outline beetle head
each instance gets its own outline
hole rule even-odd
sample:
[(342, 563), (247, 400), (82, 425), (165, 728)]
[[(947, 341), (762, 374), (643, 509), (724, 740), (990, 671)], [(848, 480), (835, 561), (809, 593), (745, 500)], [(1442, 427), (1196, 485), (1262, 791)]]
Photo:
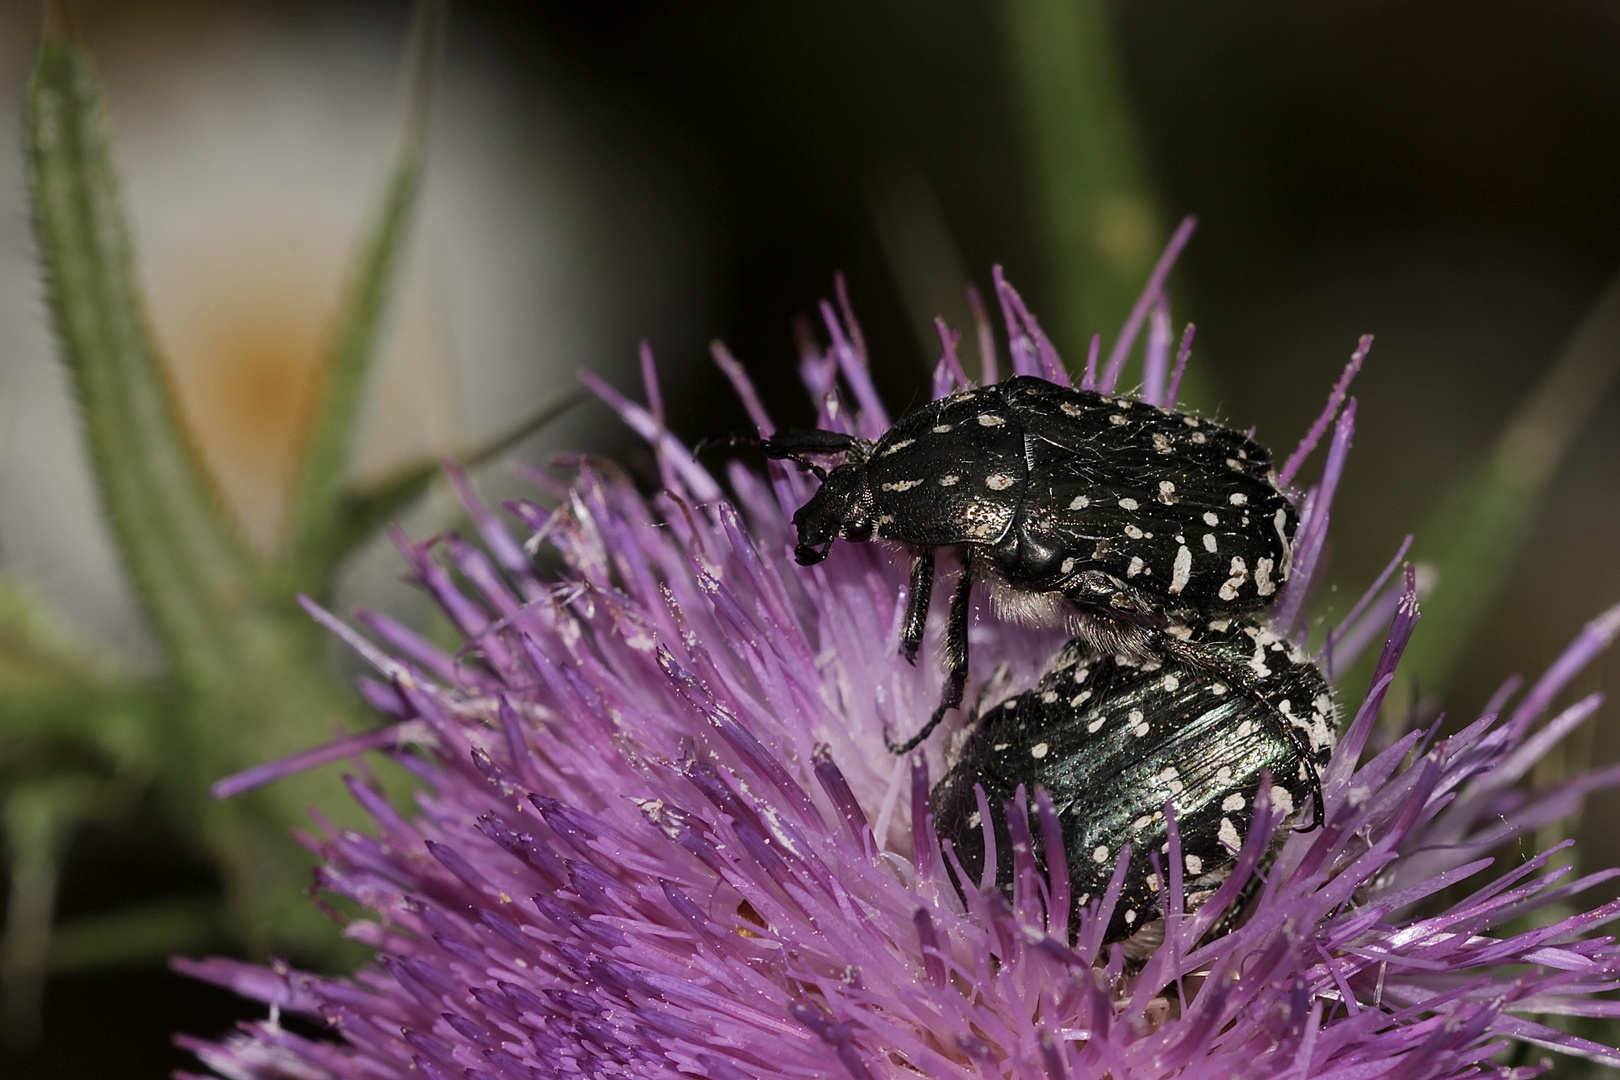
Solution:
[(833, 469), (812, 498), (794, 514), (793, 522), (799, 534), (794, 556), (800, 565), (813, 565), (825, 559), (834, 540), (838, 538), (854, 541), (871, 539), (873, 499), (864, 462), (845, 464)]

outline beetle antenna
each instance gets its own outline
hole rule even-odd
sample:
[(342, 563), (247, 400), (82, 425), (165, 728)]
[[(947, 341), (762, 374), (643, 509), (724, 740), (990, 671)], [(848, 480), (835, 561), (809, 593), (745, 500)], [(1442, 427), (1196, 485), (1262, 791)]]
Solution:
[(697, 442), (692, 451), (694, 458), (715, 447), (748, 446), (759, 448), (767, 458), (775, 460), (789, 460), (814, 474), (823, 482), (827, 477), (826, 469), (808, 458), (805, 453), (818, 451), (819, 447), (807, 451), (799, 448), (797, 436), (792, 435), (783, 440), (761, 436), (757, 433), (739, 431), (705, 436)]
[(755, 432), (735, 431), (704, 436), (693, 446), (692, 455), (697, 458), (710, 448), (743, 445), (759, 447), (765, 440)]

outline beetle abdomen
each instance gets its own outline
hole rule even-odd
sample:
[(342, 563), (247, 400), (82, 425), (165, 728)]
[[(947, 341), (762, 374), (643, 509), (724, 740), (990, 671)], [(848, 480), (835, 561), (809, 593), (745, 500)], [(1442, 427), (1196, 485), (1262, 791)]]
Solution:
[(1008, 380), (1002, 397), (1026, 434), (1029, 485), (1017, 526), (1021, 563), (1000, 567), (1011, 583), (1027, 588), (1063, 590), (1065, 578), (1090, 570), (1105, 570), (1171, 609), (1217, 614), (1254, 610), (1267, 605), (1285, 579), (1296, 518), (1293, 507), (1274, 483), (1268, 451), (1232, 429), (1138, 402), (1062, 387), (1030, 376)]
[[(930, 795), (938, 835), (953, 842), (971, 879), (977, 880), (985, 854), (974, 784), (982, 784), (993, 812), (998, 854), (997, 881), (1008, 887), (1013, 860), (1002, 806), (1024, 784), (1033, 810), (1035, 787), (1047, 790), (1063, 828), (1072, 891), (1079, 906), (1103, 896), (1123, 844), (1132, 846), (1124, 888), (1108, 930), (1109, 941), (1126, 937), (1163, 911), (1149, 854), (1167, 857), (1166, 801), (1176, 809), (1187, 892), (1193, 900), (1222, 879), (1247, 835), (1262, 773), (1270, 771), (1272, 805), (1305, 808), (1312, 795), (1312, 775), (1300, 749), (1308, 746), (1312, 766), (1324, 768), (1336, 740), (1336, 720), (1329, 685), (1308, 657), (1255, 622), (1202, 624), (1194, 640), (1213, 657), (1254, 678), (1248, 690), (1183, 661), (1136, 663), (1100, 654), (1078, 640), (1067, 644), (1035, 687), (989, 711), (967, 737), (953, 766)], [(1297, 742), (1284, 731), (1285, 721), (1299, 731)], [(1032, 832), (1039, 846), (1040, 828), (1031, 813)]]

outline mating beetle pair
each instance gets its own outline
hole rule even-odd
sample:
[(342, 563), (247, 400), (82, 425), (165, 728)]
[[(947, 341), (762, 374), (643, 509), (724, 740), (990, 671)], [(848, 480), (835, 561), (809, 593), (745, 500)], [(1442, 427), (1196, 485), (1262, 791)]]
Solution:
[[(971, 730), (931, 800), (937, 828), (970, 865), (984, 860), (984, 828), (999, 833), (998, 878), (1011, 872), (1011, 852), (1001, 806), (1022, 785), (1047, 789), (1064, 828), (1070, 878), (1081, 901), (1102, 896), (1122, 844), (1133, 845), (1123, 890), (1106, 932), (1108, 941), (1128, 937), (1162, 912), (1152, 858), (1167, 856), (1165, 802), (1177, 808), (1189, 905), (1213, 892), (1242, 844), (1260, 778), (1270, 774), (1272, 805), (1312, 803), (1314, 828), (1324, 817), (1319, 772), (1334, 744), (1333, 705), (1326, 681), (1310, 659), (1249, 617), (1269, 605), (1288, 576), (1297, 514), (1274, 480), (1268, 452), (1237, 431), (1172, 410), (1022, 376), (944, 397), (904, 417), (875, 442), (823, 430), (763, 440), (764, 453), (812, 467), (824, 483), (794, 517), (799, 564), (820, 563), (836, 540), (900, 542), (915, 552), (901, 651), (913, 663), (926, 625), (938, 547), (961, 551), (961, 575), (952, 596), (946, 651), (949, 673), (941, 702), (921, 730), (889, 747), (898, 754), (918, 746), (962, 700), (968, 669), (968, 613), (974, 579), (987, 580), (999, 616), (1066, 628), (1073, 638), (1035, 688), (991, 711)], [(985, 824), (974, 787), (981, 785), (995, 821)], [(811, 459), (843, 457), (829, 472)]]

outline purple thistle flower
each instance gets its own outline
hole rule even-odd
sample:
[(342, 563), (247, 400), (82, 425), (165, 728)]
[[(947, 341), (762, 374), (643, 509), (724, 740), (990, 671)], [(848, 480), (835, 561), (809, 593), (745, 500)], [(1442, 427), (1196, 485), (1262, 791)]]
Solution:
[[(305, 605), (377, 669), (362, 691), (394, 724), (224, 783), (222, 794), (367, 748), (389, 751), (423, 782), (415, 814), (402, 815), (362, 778), (348, 785), (376, 822), (374, 835), (331, 829), (306, 841), (321, 859), (318, 886), (369, 911), (345, 932), (376, 951), (376, 962), (347, 979), (213, 958), (174, 966), (271, 1006), (270, 1017), (217, 1042), (181, 1038), (211, 1070), (232, 1080), (764, 1077), (1445, 1077), (1477, 1074), (1514, 1039), (1616, 1065), (1620, 1054), (1537, 1022), (1535, 1015), (1620, 1016), (1620, 945), (1590, 932), (1620, 914), (1620, 901), (1540, 925), (1531, 917), (1620, 871), (1568, 880), (1547, 853), (1492, 872), (1491, 851), (1573, 811), (1588, 791), (1620, 782), (1614, 767), (1535, 793), (1518, 785), (1535, 761), (1597, 708), (1596, 694), (1539, 723), (1570, 678), (1620, 630), (1620, 607), (1600, 616), (1511, 710), (1505, 692), (1482, 718), (1448, 738), (1431, 727), (1370, 747), (1375, 717), (1418, 616), (1415, 575), (1395, 561), (1324, 647), (1324, 663), (1340, 667), (1385, 634), (1373, 681), (1323, 777), (1327, 824), (1311, 833), (1289, 833), (1262, 795), (1235, 870), (1210, 903), (1184, 910), (1178, 838), (1171, 828), (1164, 942), (1138, 969), (1101, 941), (1123, 875), (1076, 920), (1061, 855), (1039, 871), (1023, 838), (1010, 890), (955, 886), (960, 869), (927, 818), (929, 780), (943, 775), (942, 738), (908, 759), (886, 753), (884, 730), (907, 730), (939, 700), (940, 666), (904, 664), (897, 652), (908, 576), (904, 559), (876, 544), (841, 544), (815, 568), (793, 566), (789, 519), (814, 482), (773, 462), (765, 477), (733, 463), (728, 475), (736, 502), (665, 428), (649, 357), (646, 409), (583, 376), (658, 452), (665, 489), (648, 501), (612, 466), (579, 459), (571, 485), (535, 473), (557, 505), (510, 504), (530, 535), (519, 539), (451, 472), (484, 542), (400, 543), (415, 576), (459, 628), (466, 645), (449, 656), (381, 614), (358, 617), (379, 645), (312, 605)], [(865, 347), (840, 286), (840, 309), (822, 306), (830, 347), (805, 351), (800, 368), (824, 427), (875, 437), (890, 425), (867, 374)], [(1316, 442), (1332, 431), (1322, 480), (1304, 492), (1294, 574), (1273, 610), (1273, 627), (1302, 641), (1301, 613), (1355, 422), (1343, 382), (1285, 471), (1290, 481)], [(1062, 638), (1003, 624), (976, 611), (968, 700), (994, 676), (998, 696), (1029, 687)], [(1138, 328), (1149, 323), (1146, 399), (1172, 405), (1191, 336), (1175, 356), (1159, 272), (1099, 377), (1095, 342), (1084, 385), (1112, 390)], [(1049, 340), (997, 271), (1013, 372), (1068, 379)], [(1263, 882), (1236, 929), (1204, 941), (1222, 911), (1257, 874)], [(943, 327), (936, 396), (965, 383), (952, 332)], [(738, 363), (716, 351), (761, 433), (774, 430)], [(556, 581), (537, 573), (529, 555), (544, 543), (567, 563)], [(280, 1025), (284, 1013), (328, 1025), (330, 1039), (309, 1038)], [(1049, 803), (1036, 794), (1037, 819), (1054, 854), (1062, 839)]]

